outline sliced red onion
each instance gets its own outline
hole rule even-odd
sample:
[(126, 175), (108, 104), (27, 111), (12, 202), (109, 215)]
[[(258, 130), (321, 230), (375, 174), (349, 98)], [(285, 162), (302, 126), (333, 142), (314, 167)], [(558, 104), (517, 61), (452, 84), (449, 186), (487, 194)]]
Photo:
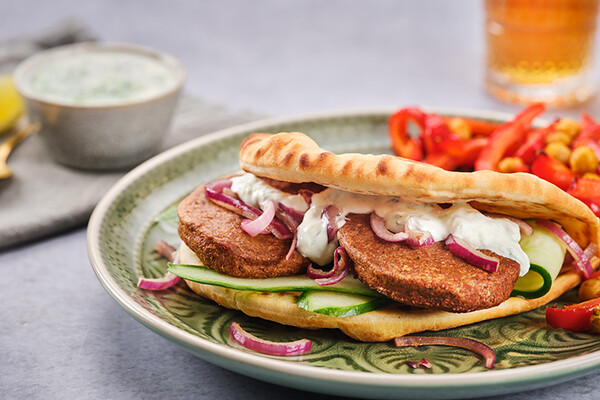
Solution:
[[(167, 271), (163, 277), (159, 278), (139, 278), (137, 286), (140, 288), (148, 290), (161, 290), (169, 288), (180, 282), (181, 278)], [(177, 250), (164, 241), (162, 240), (155, 243), (154, 249), (169, 262), (173, 262)]]
[(493, 368), (495, 360), (495, 354), (492, 348), (478, 341), (469, 338), (453, 337), (437, 337), (433, 336), (429, 337), (421, 336), (408, 336), (406, 337), (398, 337), (394, 339), (394, 342), (397, 347), (425, 346), (434, 345), (443, 345), (464, 348), (480, 354), (484, 358), (486, 368)]
[(432, 368), (432, 364), (427, 360), (428, 359), (422, 358), (419, 363), (419, 366), (421, 366), (428, 369)]
[(463, 259), (470, 264), (471, 264), (487, 271), (493, 272), (497, 271), (499, 261), (497, 258), (489, 256), (475, 249), (463, 240), (450, 234), (446, 240), (445, 243), (449, 250), (455, 255)]
[(304, 213), (296, 210), (281, 203), (278, 203), (278, 208), (280, 212), (287, 214), (292, 217), (295, 221), (299, 223), (303, 220), (304, 216)]
[(327, 227), (327, 231), (328, 243), (334, 240), (336, 236), (338, 228), (337, 227), (336, 217), (337, 217), (339, 213), (339, 209), (334, 205), (329, 205), (324, 208), (320, 217), (325, 219)]
[(295, 210), (280, 203), (278, 203), (276, 211), (276, 215), (286, 226), (293, 234), (293, 239), (287, 254), (286, 255), (286, 260), (289, 260), (292, 256), (293, 253), (296, 248), (298, 240), (297, 229), (302, 219), (297, 220), (295, 216), (291, 213), (293, 211), (303, 216), (303, 214), (298, 212)]
[(181, 278), (175, 275), (170, 272), (166, 272), (164, 276), (160, 278), (140, 278), (137, 285), (139, 288), (149, 290), (163, 290), (171, 287), (177, 284), (181, 279)]
[(590, 260), (591, 260), (591, 258), (597, 255), (598, 255), (598, 247), (596, 243), (592, 242), (590, 242), (584, 251), (584, 255)]
[[(597, 204), (593, 203), (589, 203), (588, 205), (592, 211), (596, 216), (600, 216), (600, 206)], [(597, 173), (600, 174), (600, 166), (599, 167)], [(600, 162), (599, 164), (600, 165)]]
[(324, 271), (313, 267), (311, 263), (307, 270), (307, 277), (314, 280), (320, 286), (325, 286), (337, 283), (343, 279), (347, 274), (349, 270), (351, 261), (347, 253), (344, 248), (340, 246), (334, 252), (334, 266), (328, 271)]
[(244, 347), (257, 352), (265, 354), (283, 356), (301, 355), (310, 351), (311, 347), (311, 341), (307, 339), (303, 339), (291, 342), (275, 342), (261, 339), (247, 332), (236, 322), (232, 322), (230, 329), (230, 333), (233, 339)]
[(331, 269), (326, 271), (318, 268), (313, 267), (312, 263), (308, 266), (306, 275), (310, 279), (319, 279), (326, 278), (330, 277), (335, 274), (336, 270), (335, 261), (334, 259), (334, 265)]
[(175, 255), (177, 251), (173, 246), (169, 245), (166, 241), (162, 240), (159, 240), (159, 241), (155, 243), (154, 248), (157, 253), (158, 253), (169, 262), (173, 262)]
[(536, 221), (536, 224), (541, 227), (546, 229), (554, 235), (566, 245), (567, 249), (574, 259), (574, 269), (585, 279), (589, 279), (593, 273), (593, 268), (589, 258), (575, 241), (557, 224), (551, 221), (541, 219)]
[(207, 197), (212, 201), (221, 206), (237, 213), (249, 219), (255, 219), (259, 217), (261, 213), (257, 208), (248, 205), (240, 200), (222, 193), (211, 188), (205, 185), (205, 192)]
[(496, 213), (483, 213), (488, 217), (496, 219), (503, 219), (501, 218), (507, 219), (517, 224), (519, 227), (520, 232), (522, 236), (531, 236), (534, 230), (532, 226), (525, 221), (521, 219), (514, 217), (502, 214)]
[(309, 206), (310, 206), (312, 201), (312, 197), (314, 194), (315, 193), (307, 189), (300, 189), (299, 191), (298, 189), (298, 194), (301, 195), (307, 204)]
[(205, 188), (206, 187), (218, 192), (222, 192), (224, 188), (228, 188), (230, 189), (232, 185), (232, 182), (230, 178), (224, 178), (222, 179), (218, 179), (205, 184)]
[(287, 254), (286, 255), (285, 259), (288, 260), (291, 258), (297, 246), (298, 240), (298, 236), (296, 232), (294, 232), (294, 235), (292, 239), (292, 242), (289, 249)]
[(230, 197), (237, 198), (238, 198), (237, 193), (235, 192), (230, 188), (224, 187), (221, 193)]
[(376, 236), (383, 240), (390, 242), (400, 242), (408, 239), (409, 237), (408, 233), (402, 232), (394, 233), (387, 229), (384, 219), (373, 212), (370, 216), (370, 224), (372, 229)]
[(419, 367), (418, 363), (414, 361), (408, 360), (407, 362), (406, 360), (406, 366), (407, 364), (410, 368), (415, 369)]
[(270, 225), (273, 220), (275, 216), (275, 204), (271, 201), (266, 201), (265, 208), (262, 213), (259, 217), (253, 220), (247, 219), (243, 220), (241, 224), (242, 229), (251, 236), (254, 237), (263, 232)]
[[(248, 219), (255, 220), (263, 213), (256, 208), (248, 205), (240, 200), (226, 195), (211, 188), (205, 185), (205, 191), (207, 198), (208, 198), (215, 203), (223, 207), (239, 214)], [(280, 221), (276, 219), (273, 219), (267, 228), (273, 235), (279, 239), (289, 239), (293, 237), (292, 232)]]
[(430, 232), (414, 231), (404, 231), (408, 236), (406, 240), (407, 244), (413, 248), (425, 247), (431, 245), (435, 243), (435, 240)]

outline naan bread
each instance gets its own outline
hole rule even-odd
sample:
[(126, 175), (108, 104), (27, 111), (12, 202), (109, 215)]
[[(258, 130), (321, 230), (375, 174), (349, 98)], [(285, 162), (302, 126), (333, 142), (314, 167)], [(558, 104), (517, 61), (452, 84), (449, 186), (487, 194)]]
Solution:
[(258, 176), (293, 182), (312, 182), (356, 193), (397, 196), (423, 202), (448, 203), (465, 201), (478, 210), (501, 213), (521, 218), (545, 218), (557, 221), (582, 247), (593, 241), (600, 245), (600, 225), (598, 219), (586, 205), (555, 186), (531, 174), (521, 173), (505, 174), (492, 171), (460, 172), (447, 171), (431, 165), (388, 155), (344, 154), (337, 155), (322, 149), (307, 135), (297, 132), (286, 132), (277, 134), (256, 133), (249, 136), (242, 142), (240, 150), (240, 164), (243, 169)]
[[(250, 316), (257, 317), (287, 325), (310, 329), (337, 328), (354, 339), (367, 342), (387, 341), (399, 336), (425, 331), (438, 331), (529, 311), (548, 303), (579, 284), (581, 278), (570, 268), (565, 268), (556, 279), (550, 291), (542, 297), (530, 300), (512, 297), (495, 307), (466, 313), (455, 313), (444, 311), (413, 309), (407, 309), (399, 305), (393, 305), (357, 316), (341, 318), (310, 312), (298, 307), (296, 303), (299, 293), (267, 293), (237, 290), (193, 282), (186, 280), (187, 285), (196, 293), (230, 309), (237, 309)], [(195, 253), (182, 243), (179, 252), (179, 262), (183, 264), (202, 265)], [(597, 257), (594, 266), (598, 265)]]

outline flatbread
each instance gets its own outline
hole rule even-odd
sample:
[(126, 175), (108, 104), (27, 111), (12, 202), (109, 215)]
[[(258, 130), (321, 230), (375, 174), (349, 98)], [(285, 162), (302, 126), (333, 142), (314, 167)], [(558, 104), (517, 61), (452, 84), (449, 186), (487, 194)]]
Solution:
[(243, 169), (258, 176), (293, 182), (312, 182), (356, 193), (395, 196), (423, 202), (448, 203), (467, 202), (476, 209), (510, 215), (520, 218), (544, 218), (554, 220), (561, 224), (573, 239), (584, 248), (591, 240), (600, 246), (600, 224), (598, 219), (586, 205), (554, 185), (531, 174), (523, 173), (508, 174), (491, 171), (461, 172), (447, 171), (435, 166), (388, 155), (345, 154), (337, 155), (322, 149), (307, 135), (297, 132), (285, 132), (277, 134), (256, 133), (249, 136), (242, 142), (240, 150), (240, 164)]
[[(466, 202), (479, 210), (501, 213), (521, 218), (542, 218), (556, 220), (582, 247), (591, 242), (600, 243), (600, 221), (587, 206), (555, 186), (533, 175), (524, 173), (504, 174), (491, 171), (482, 171), (466, 173), (447, 171), (434, 166), (388, 155), (345, 154), (337, 155), (323, 150), (310, 138), (302, 133), (292, 132), (273, 135), (261, 133), (251, 135), (243, 141), (240, 151), (241, 168), (258, 176), (297, 183), (311, 182), (348, 191), (365, 194), (396, 196), (415, 201), (438, 203)], [(311, 329), (336, 328), (353, 338), (362, 341), (384, 341), (411, 333), (442, 330), (529, 311), (548, 303), (579, 284), (582, 278), (569, 266), (563, 269), (546, 295), (536, 299), (511, 298), (492, 308), (465, 313), (457, 313), (435, 310), (412, 309), (396, 304), (357, 316), (340, 318), (306, 311), (297, 306), (298, 293), (265, 293), (236, 290), (186, 281), (192, 290), (228, 308), (240, 310), (248, 315), (288, 325)], [(188, 264), (201, 264), (195, 253), (182, 244), (180, 251), (180, 262)], [(594, 256), (593, 265), (598, 267), (599, 259)]]
[[(399, 336), (426, 331), (438, 331), (529, 311), (548, 303), (579, 284), (582, 278), (569, 267), (564, 269), (556, 279), (550, 291), (542, 297), (528, 300), (523, 298), (511, 297), (496, 307), (465, 313), (454, 313), (445, 311), (410, 309), (397, 304), (356, 316), (339, 318), (307, 311), (298, 307), (296, 303), (299, 293), (268, 293), (237, 290), (199, 283), (186, 280), (187, 285), (196, 293), (230, 309), (237, 309), (250, 316), (257, 317), (287, 325), (310, 329), (334, 328), (359, 341), (372, 342), (387, 341)], [(183, 264), (202, 265), (195, 253), (182, 243), (179, 252), (179, 262)], [(599, 259), (594, 258), (594, 266), (598, 267)]]

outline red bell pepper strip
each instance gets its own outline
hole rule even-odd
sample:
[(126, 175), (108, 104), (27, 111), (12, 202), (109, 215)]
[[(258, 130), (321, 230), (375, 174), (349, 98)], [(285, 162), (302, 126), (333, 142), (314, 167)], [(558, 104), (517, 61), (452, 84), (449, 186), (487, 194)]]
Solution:
[(579, 146), (588, 144), (590, 142), (596, 142), (596, 143), (600, 142), (600, 124), (597, 123), (593, 124), (587, 123), (581, 129), (579, 133), (573, 140), (571, 145), (573, 149)]
[(458, 167), (472, 167), (475, 160), (481, 150), (488, 143), (488, 138), (482, 137), (466, 140), (461, 139), (457, 134), (450, 130), (444, 118), (434, 114), (428, 114), (425, 118), (425, 128), (422, 135), (423, 146), (426, 154), (425, 162), (448, 170), (452, 170)]
[(470, 130), (473, 135), (478, 135), (489, 136), (503, 124), (501, 123), (481, 120), (462, 117), (448, 117), (444, 116), (442, 118), (447, 125), (450, 120), (457, 118), (462, 120), (469, 126)]
[(546, 322), (552, 327), (556, 329), (563, 329), (578, 332), (591, 329), (590, 320), (594, 308), (600, 306), (600, 298), (598, 298), (579, 303), (565, 306), (562, 310), (555, 307), (546, 307)]
[(532, 130), (528, 135), (525, 143), (516, 150), (513, 155), (514, 157), (518, 157), (522, 159), (524, 163), (529, 164), (532, 162), (537, 153), (543, 150), (545, 146), (545, 141), (547, 136), (554, 131), (557, 121), (543, 128)]
[(596, 179), (579, 178), (567, 189), (567, 193), (587, 204), (597, 216), (600, 215), (600, 180)]
[(545, 104), (533, 104), (517, 114), (513, 120), (504, 124), (491, 135), (490, 140), (487, 145), (481, 152), (475, 163), (475, 170), (497, 170), (498, 164), (508, 151), (524, 139), (530, 127), (531, 122), (539, 115), (545, 111)]
[(588, 127), (592, 125), (596, 125), (597, 123), (590, 115), (586, 113), (582, 113), (581, 115), (580, 124), (580, 129), (585, 129)]
[(448, 126), (442, 118), (435, 114), (426, 114), (424, 121), (424, 128), (422, 135), (423, 146), (427, 155), (444, 152), (445, 145), (451, 142), (459, 143), (463, 141), (457, 134), (450, 130)]
[(422, 132), (425, 128), (425, 113), (414, 107), (409, 107), (400, 110), (391, 115), (388, 121), (388, 131), (391, 141), (392, 149), (396, 155), (413, 160), (421, 161), (423, 158), (423, 152), (419, 139), (409, 136), (408, 127), (409, 122), (413, 121)]
[[(580, 127), (581, 127), (579, 134), (573, 139), (571, 146), (574, 149), (580, 146), (585, 145), (591, 147), (598, 158), (600, 159), (600, 124), (595, 121), (592, 117), (585, 113), (583, 113), (581, 117)], [(600, 171), (600, 164), (599, 166), (599, 173)]]
[(600, 180), (596, 179), (580, 178), (570, 187), (568, 188), (567, 192), (576, 198), (584, 200), (593, 201), (600, 203)]
[(554, 184), (565, 191), (572, 186), (578, 176), (574, 173), (566, 166), (559, 161), (549, 156), (545, 153), (541, 152), (534, 159), (530, 166), (531, 173), (541, 178)]
[(444, 147), (447, 151), (434, 154), (428, 154), (424, 161), (431, 164), (447, 170), (453, 170), (460, 167), (472, 168), (477, 157), (481, 151), (488, 143), (488, 138), (484, 137), (480, 137), (458, 143), (454, 142), (447, 142)]

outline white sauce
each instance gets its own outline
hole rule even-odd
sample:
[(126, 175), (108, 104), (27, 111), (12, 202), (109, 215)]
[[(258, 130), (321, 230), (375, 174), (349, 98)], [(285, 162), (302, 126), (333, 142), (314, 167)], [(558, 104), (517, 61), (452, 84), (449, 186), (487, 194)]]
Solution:
[(51, 59), (34, 67), (29, 73), (28, 86), (31, 91), (46, 100), (72, 105), (99, 106), (113, 105), (150, 99), (175, 87), (178, 81), (178, 75), (174, 70), (158, 60), (143, 55), (114, 51), (91, 51), (72, 54), (64, 57)]
[(231, 178), (232, 184), (231, 190), (235, 192), (245, 203), (251, 206), (263, 209), (266, 202), (269, 201), (279, 202), (289, 207), (301, 212), (305, 212), (309, 207), (301, 195), (292, 195), (279, 190), (267, 184), (261, 179), (250, 173), (245, 174)]
[[(344, 225), (346, 216), (351, 213), (360, 214), (368, 214), (374, 212), (385, 220), (387, 227), (394, 232), (402, 231), (405, 225), (409, 230), (429, 231), (436, 241), (444, 240), (451, 234), (464, 240), (476, 249), (486, 249), (505, 257), (515, 260), (521, 266), (520, 277), (529, 271), (529, 259), (519, 245), (520, 237), (519, 225), (507, 219), (489, 218), (466, 203), (457, 203), (446, 209), (442, 209), (437, 204), (421, 203), (390, 196), (363, 195), (329, 188), (312, 196), (312, 201), (297, 232), (298, 238), (297, 248), (299, 252), (319, 265), (326, 265), (333, 260), (333, 252), (338, 245), (337, 240), (327, 243), (327, 223), (322, 214), (325, 207), (332, 204), (336, 205), (341, 212), (336, 221), (338, 229)], [(251, 174), (245, 174), (240, 177), (233, 178), (232, 190), (237, 193), (241, 200), (251, 205), (260, 207), (267, 200), (279, 201), (300, 211), (306, 210), (306, 204), (301, 196), (287, 194), (271, 187)], [(304, 202), (304, 210), (298, 205)]]

